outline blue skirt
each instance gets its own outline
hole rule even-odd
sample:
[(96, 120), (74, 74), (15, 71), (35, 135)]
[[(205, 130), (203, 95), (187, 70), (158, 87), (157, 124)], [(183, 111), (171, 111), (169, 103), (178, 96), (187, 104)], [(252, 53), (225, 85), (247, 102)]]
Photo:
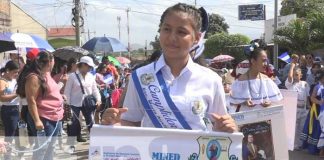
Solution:
[(317, 115), (312, 117), (313, 124), (312, 125), (312, 132), (310, 135), (309, 130), (310, 121), (311, 115), (310, 117), (311, 111), (310, 109), (304, 125), (303, 133), (302, 131), (300, 138), (303, 142), (302, 146), (300, 146), (304, 149), (307, 149), (310, 154), (317, 154), (319, 153), (319, 149), (317, 146), (321, 132), (321, 128), (319, 120), (317, 118), (321, 110), (319, 106), (316, 106)]

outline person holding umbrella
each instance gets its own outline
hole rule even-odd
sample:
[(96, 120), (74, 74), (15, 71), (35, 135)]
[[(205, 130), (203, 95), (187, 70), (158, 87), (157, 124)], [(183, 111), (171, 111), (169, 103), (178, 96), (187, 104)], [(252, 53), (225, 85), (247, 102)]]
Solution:
[[(162, 15), (160, 22), (160, 42), (163, 52), (157, 61), (142, 67), (133, 72), (129, 82), (124, 104), (125, 108), (111, 108), (106, 110), (102, 123), (108, 125), (118, 125), (144, 127), (167, 128), (174, 128), (192, 130), (212, 130), (228, 132), (233, 132), (237, 131), (237, 127), (233, 119), (227, 114), (225, 102), (225, 95), (220, 77), (211, 70), (198, 64), (194, 63), (190, 54), (191, 49), (197, 44), (202, 36), (201, 30), (204, 20), (208, 19), (208, 16), (203, 8), (199, 9), (191, 5), (179, 3), (168, 8)], [(143, 87), (147, 93), (144, 95)]]

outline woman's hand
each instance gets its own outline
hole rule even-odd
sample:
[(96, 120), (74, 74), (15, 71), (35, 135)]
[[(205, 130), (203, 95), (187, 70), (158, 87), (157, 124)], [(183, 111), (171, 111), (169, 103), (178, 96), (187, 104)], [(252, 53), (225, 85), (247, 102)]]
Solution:
[(221, 116), (217, 114), (213, 113), (212, 112), (211, 116), (214, 120), (213, 126), (213, 130), (218, 131), (232, 133), (238, 131), (237, 125), (236, 124), (233, 118), (228, 114)]
[(121, 122), (121, 114), (127, 112), (128, 110), (128, 108), (110, 108), (106, 110), (103, 115), (101, 124), (106, 125), (112, 125), (117, 124)]
[(250, 100), (248, 100), (244, 103), (249, 107), (253, 107), (257, 104), (254, 104), (252, 100), (248, 99)]
[(67, 74), (63, 74), (60, 78), (60, 80), (58, 80), (64, 84), (66, 84), (66, 83), (68, 79), (68, 75)]
[(43, 130), (44, 128), (44, 126), (41, 120), (39, 120), (35, 122), (35, 126), (36, 130)]
[(269, 107), (271, 104), (271, 102), (267, 100), (265, 101), (261, 104), (263, 107)]

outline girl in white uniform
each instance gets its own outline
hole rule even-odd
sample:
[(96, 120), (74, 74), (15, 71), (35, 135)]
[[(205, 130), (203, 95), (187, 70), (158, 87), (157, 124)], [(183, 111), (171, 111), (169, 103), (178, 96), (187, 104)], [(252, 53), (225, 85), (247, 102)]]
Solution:
[(278, 101), (282, 99), (282, 96), (280, 91), (276, 84), (266, 75), (262, 74), (266, 67), (268, 62), (267, 54), (265, 48), (266, 48), (266, 44), (260, 40), (253, 40), (250, 46), (246, 47), (245, 52), (248, 58), (250, 65), (249, 70), (244, 74), (239, 77), (232, 85), (232, 92), (230, 102), (231, 104), (235, 105), (235, 111), (237, 112), (250, 110), (257, 109), (262, 109), (263, 107), (267, 107)]
[(224, 91), (220, 77), (214, 72), (193, 62), (190, 52), (194, 46), (198, 43), (202, 35), (201, 30), (202, 23), (206, 20), (201, 9), (197, 9), (193, 6), (181, 3), (168, 8), (163, 14), (160, 23), (160, 43), (163, 53), (161, 57), (155, 62), (140, 68), (133, 72), (132, 77), (129, 82), (127, 92), (124, 103), (125, 108), (115, 109), (108, 109), (104, 115), (102, 124), (119, 124), (127, 126), (141, 126), (146, 127), (169, 128), (204, 130), (207, 128), (204, 122), (208, 118), (214, 122), (213, 129), (218, 131), (233, 132), (237, 130), (234, 120), (227, 114), (225, 102), (225, 96)]
[(302, 75), (301, 69), (298, 67), (296, 67), (297, 62), (293, 61), (290, 66), (290, 69), (288, 73), (288, 77), (286, 81), (285, 82), (285, 86), (286, 86), (288, 90), (295, 91), (298, 93), (297, 104), (296, 128), (295, 133), (295, 149), (299, 149), (302, 145), (302, 142), (299, 137), (303, 130), (308, 111), (307, 111), (306, 107), (308, 106), (308, 100), (310, 88), (306, 81), (301, 81)]

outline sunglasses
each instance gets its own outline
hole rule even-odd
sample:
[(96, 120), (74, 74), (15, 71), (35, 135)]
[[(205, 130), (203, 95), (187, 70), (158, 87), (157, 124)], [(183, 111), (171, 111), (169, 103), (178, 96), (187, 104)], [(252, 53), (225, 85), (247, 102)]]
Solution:
[(312, 59), (312, 57), (306, 57), (306, 59)]

